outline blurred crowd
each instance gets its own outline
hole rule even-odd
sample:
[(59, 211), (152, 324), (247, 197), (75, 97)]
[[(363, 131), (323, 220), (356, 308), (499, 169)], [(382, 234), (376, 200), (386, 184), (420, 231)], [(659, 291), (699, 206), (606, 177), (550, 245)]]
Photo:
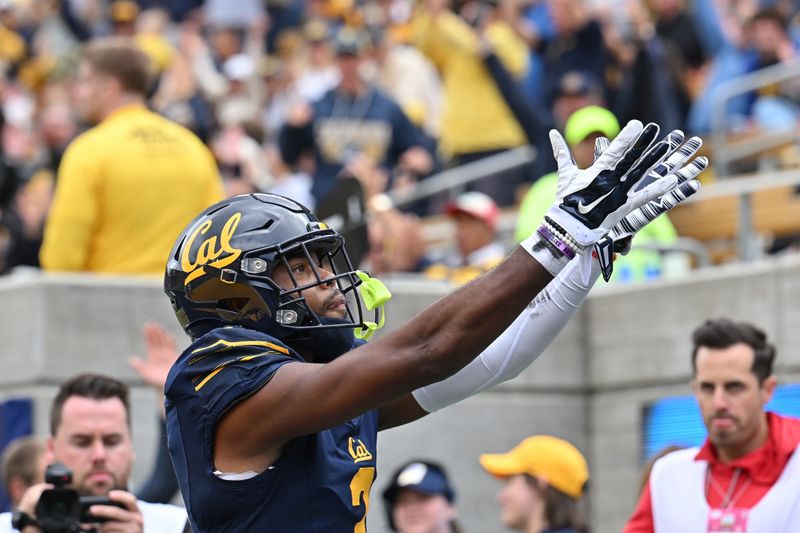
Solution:
[[(227, 196), (261, 190), (285, 194), (312, 208), (323, 205), (344, 175), (354, 177), (362, 186), (366, 209), (376, 222), (370, 229), (371, 261), (376, 270), (423, 270), (428, 266), (417, 216), (457, 211), (437, 197), (417, 202), (403, 213), (393, 208), (383, 193), (409, 194), (417, 182), (437, 172), (529, 144), (545, 155), (531, 164), (471, 183), (468, 188), (488, 195), (499, 207), (516, 206), (531, 183), (554, 169), (546, 134), (552, 126), (563, 130), (572, 113), (590, 104), (608, 109), (622, 125), (633, 118), (697, 134), (710, 132), (716, 91), (726, 81), (767, 66), (793, 60), (800, 42), (796, 2), (777, 0), (335, 0), (173, 0), (0, 0), (0, 128), (3, 156), (0, 171), (0, 273), (19, 265), (38, 266), (38, 250), (62, 155), (72, 139), (89, 127), (74, 111), (71, 100), (81, 46), (95, 38), (111, 35), (131, 36), (150, 58), (158, 78), (147, 99), (151, 109), (193, 131), (213, 151)], [(800, 85), (783, 82), (728, 101), (724, 125), (738, 132), (796, 127), (800, 107)]]

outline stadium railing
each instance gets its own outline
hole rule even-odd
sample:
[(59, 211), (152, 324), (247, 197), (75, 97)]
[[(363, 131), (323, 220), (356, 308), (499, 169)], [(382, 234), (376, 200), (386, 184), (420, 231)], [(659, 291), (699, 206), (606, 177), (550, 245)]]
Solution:
[(711, 119), (712, 137), (712, 147), (714, 156), (713, 165), (718, 176), (729, 176), (731, 164), (736, 161), (761, 154), (770, 150), (787, 146), (796, 143), (797, 131), (775, 132), (759, 132), (753, 135), (731, 135), (726, 110), (727, 103), (732, 99), (771, 85), (788, 81), (794, 78), (800, 78), (800, 58), (773, 65), (733, 79), (724, 83), (716, 90)]

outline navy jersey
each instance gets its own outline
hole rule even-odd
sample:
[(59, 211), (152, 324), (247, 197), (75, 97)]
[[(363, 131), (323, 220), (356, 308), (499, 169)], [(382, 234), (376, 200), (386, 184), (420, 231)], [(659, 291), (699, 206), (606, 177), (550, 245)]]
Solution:
[(313, 434), (293, 439), (287, 444), (278, 460), (268, 469), (249, 479), (240, 481), (222, 480), (214, 474), (212, 445), (215, 426), (227, 409), (265, 386), (278, 368), (285, 364), (303, 360), (300, 356), (276, 339), (259, 332), (238, 327), (227, 327), (214, 330), (195, 341), (180, 357), (171, 370), (165, 387), (168, 441), (169, 449), (194, 532), (366, 532), (366, 515), (370, 488), (376, 476), (377, 409), (341, 425)]
[(316, 168), (311, 192), (318, 202), (331, 192), (342, 169), (353, 155), (363, 153), (383, 168), (395, 167), (402, 153), (415, 146), (424, 147), (424, 142), (419, 133), (395, 101), (378, 89), (371, 87), (354, 99), (333, 88), (313, 104), (314, 118), (311, 124), (298, 128), (285, 124), (279, 139), (282, 155), (285, 161), (294, 164), (305, 149), (313, 149), (316, 161)]

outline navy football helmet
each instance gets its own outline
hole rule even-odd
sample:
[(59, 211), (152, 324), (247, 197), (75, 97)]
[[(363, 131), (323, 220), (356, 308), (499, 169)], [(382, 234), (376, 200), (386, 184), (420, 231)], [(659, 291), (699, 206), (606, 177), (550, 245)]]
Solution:
[[(346, 252), (342, 236), (319, 220), (303, 206), (290, 199), (272, 194), (247, 194), (226, 199), (206, 209), (185, 228), (172, 249), (166, 268), (164, 287), (179, 321), (193, 340), (215, 328), (228, 325), (238, 325), (263, 332), (282, 340), (303, 339), (316, 329), (351, 328), (373, 329), (379, 318), (380, 309), (375, 308), (375, 322), (365, 321), (366, 306), (357, 288), (365, 281), (373, 281), (364, 273), (354, 269)], [(316, 314), (299, 291), (334, 281), (347, 300), (345, 319), (327, 319)], [(289, 271), (288, 258), (305, 257), (313, 268), (316, 281), (299, 286), (293, 276), (294, 288), (279, 287), (271, 277), (272, 268), (282, 263)], [(320, 264), (333, 275), (324, 279), (316, 265)]]

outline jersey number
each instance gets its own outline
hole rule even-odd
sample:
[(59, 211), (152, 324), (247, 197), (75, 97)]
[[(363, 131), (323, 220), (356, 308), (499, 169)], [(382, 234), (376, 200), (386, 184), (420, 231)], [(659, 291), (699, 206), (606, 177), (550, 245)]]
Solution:
[(362, 494), (363, 496), (364, 510), (364, 514), (361, 520), (354, 526), (354, 533), (366, 533), (366, 520), (369, 503), (370, 490), (375, 476), (375, 467), (362, 467), (357, 472), (350, 483), (350, 487), (352, 499), (352, 505), (358, 508), (361, 504)]

